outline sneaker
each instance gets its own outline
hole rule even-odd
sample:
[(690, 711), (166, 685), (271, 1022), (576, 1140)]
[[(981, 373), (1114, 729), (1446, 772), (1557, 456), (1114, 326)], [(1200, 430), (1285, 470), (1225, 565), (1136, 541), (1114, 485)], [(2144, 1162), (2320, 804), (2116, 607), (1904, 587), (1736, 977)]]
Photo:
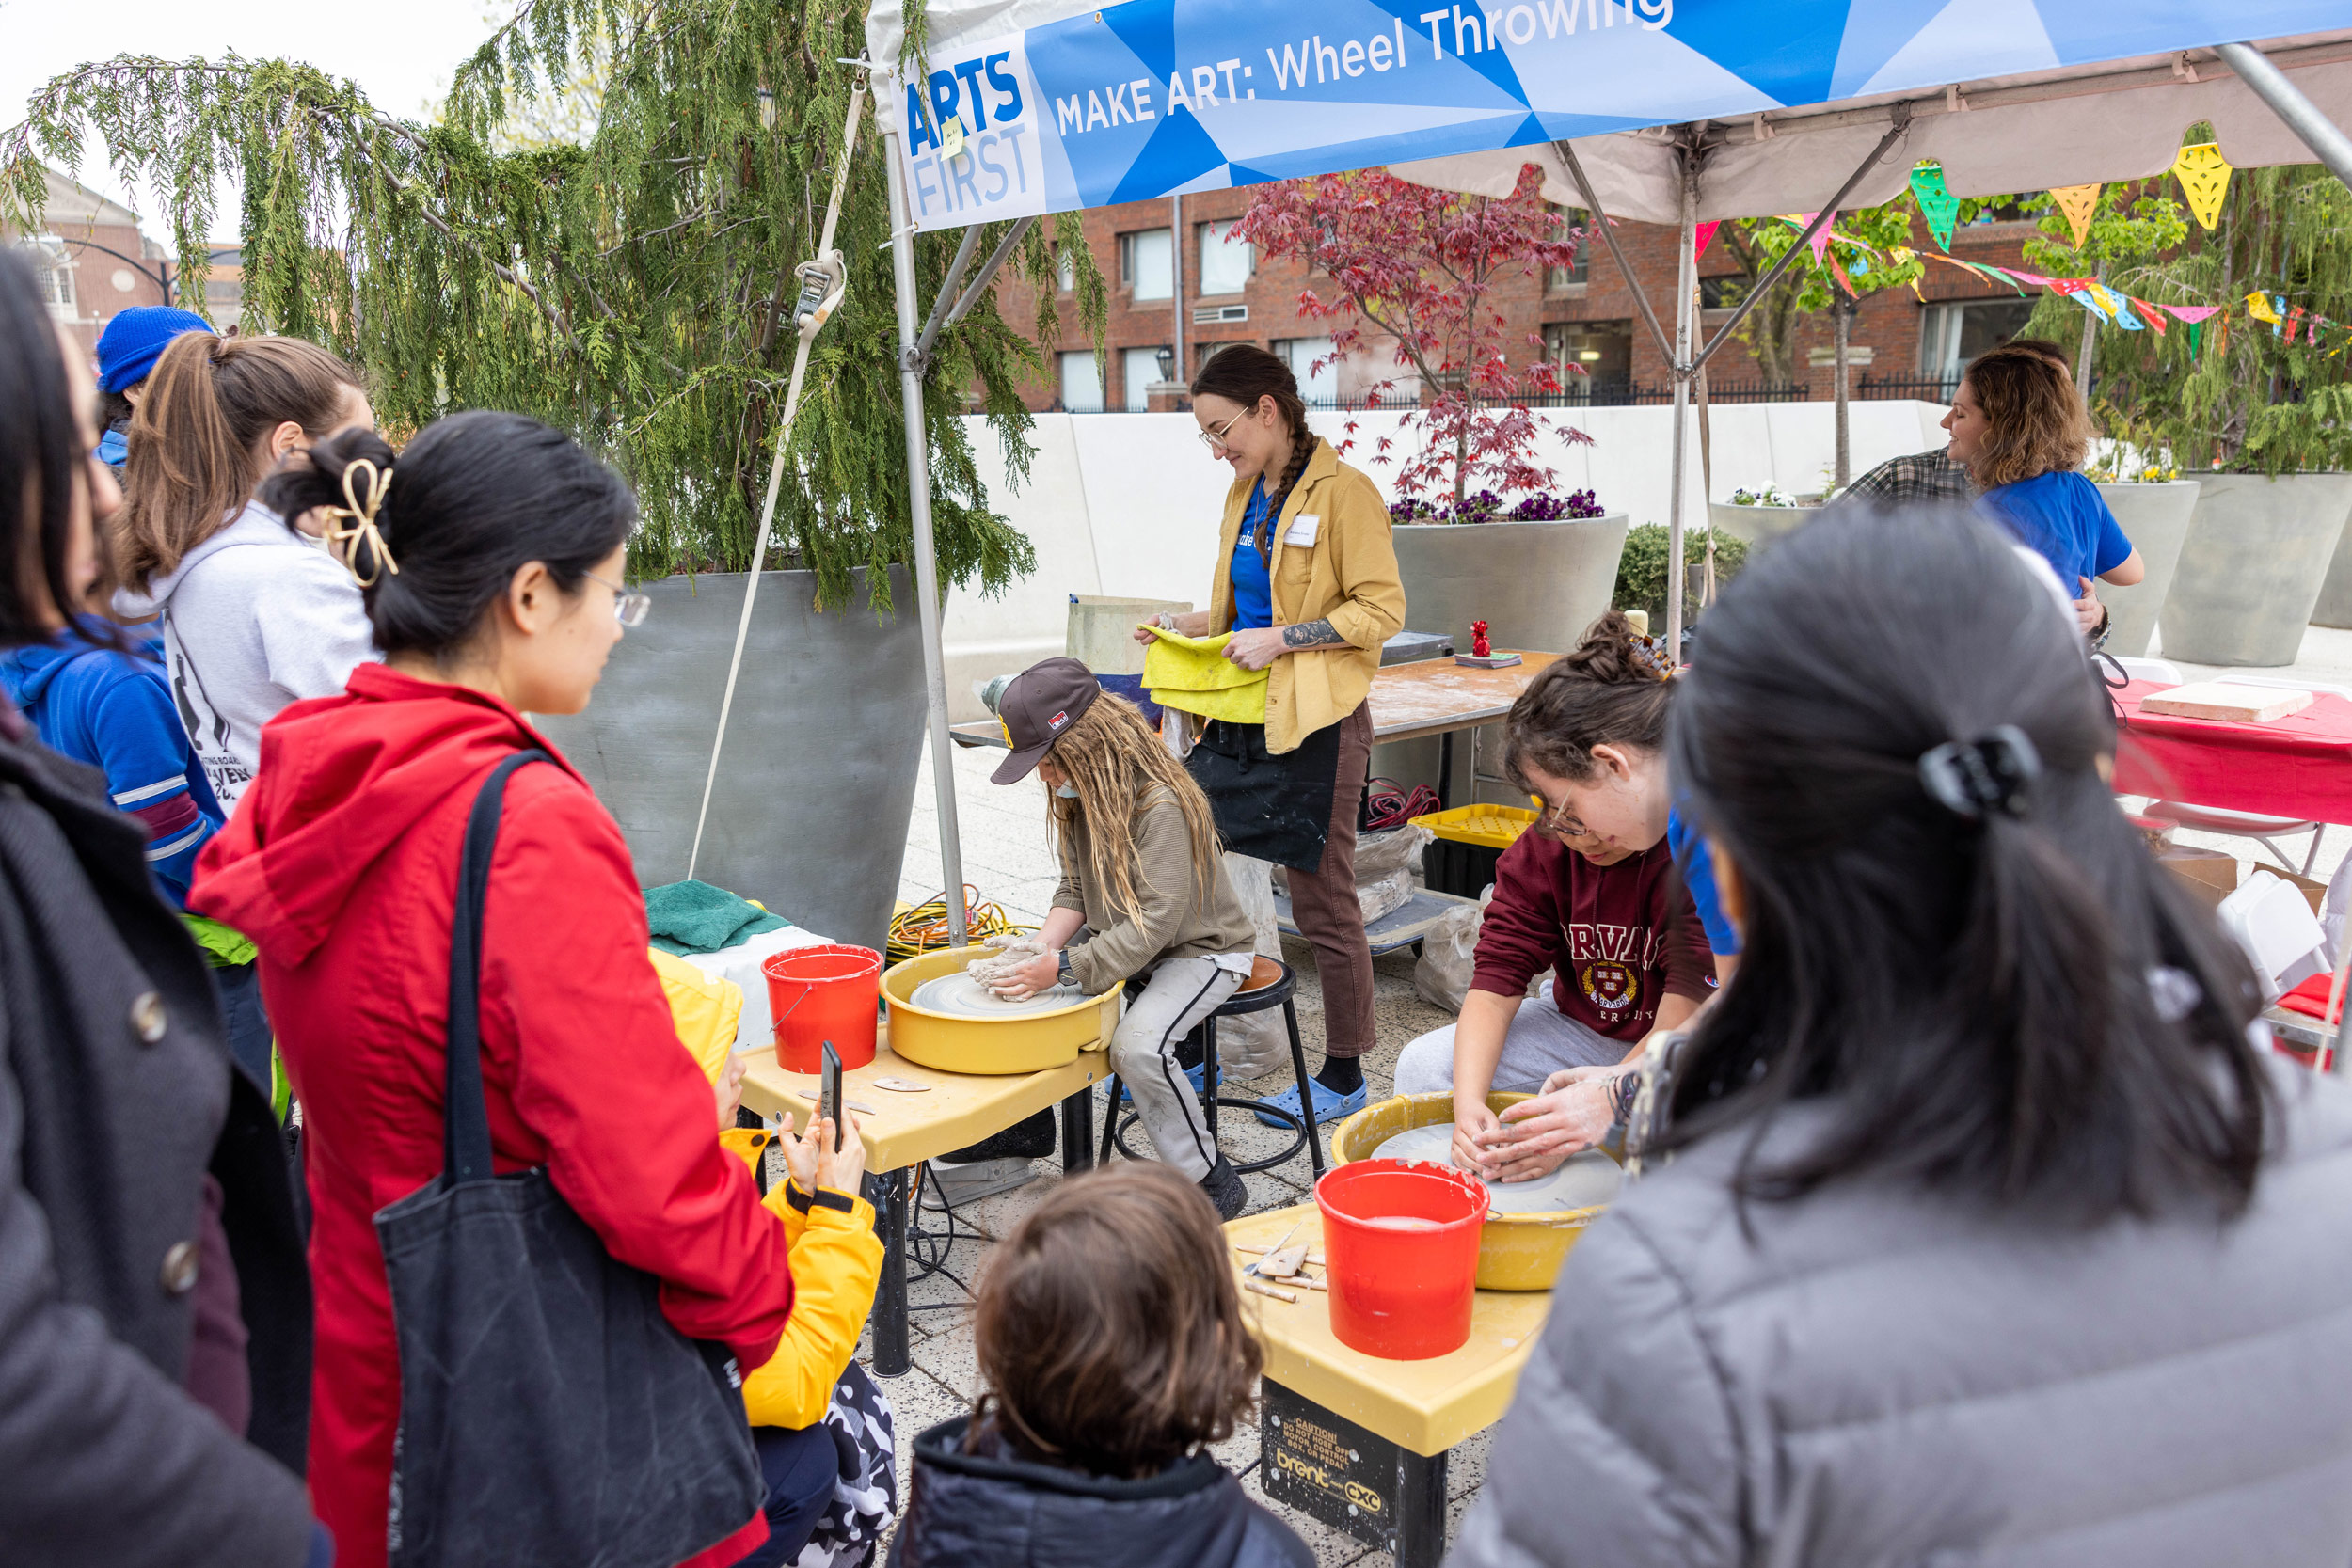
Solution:
[(1243, 1179), (1233, 1168), (1229, 1159), (1220, 1152), (1213, 1169), (1199, 1184), (1216, 1206), (1221, 1221), (1231, 1221), (1240, 1216), (1248, 1205), (1249, 1196)]
[[(1197, 1097), (1204, 1091), (1204, 1064), (1197, 1064), (1185, 1070), (1185, 1076)], [(1122, 1103), (1129, 1102), (1133, 1097), (1122, 1078), (1120, 1097)]]
[[(1343, 1095), (1310, 1078), (1314, 1102), (1314, 1120), (1319, 1124), (1343, 1118), (1365, 1108), (1368, 1101), (1368, 1084), (1360, 1084), (1353, 1092)], [(1263, 1098), (1259, 1103), (1298, 1114), (1300, 1110), (1299, 1088), (1295, 1085), (1277, 1095)], [(1260, 1112), (1256, 1118), (1265, 1125), (1279, 1128), (1291, 1125), (1278, 1117)]]

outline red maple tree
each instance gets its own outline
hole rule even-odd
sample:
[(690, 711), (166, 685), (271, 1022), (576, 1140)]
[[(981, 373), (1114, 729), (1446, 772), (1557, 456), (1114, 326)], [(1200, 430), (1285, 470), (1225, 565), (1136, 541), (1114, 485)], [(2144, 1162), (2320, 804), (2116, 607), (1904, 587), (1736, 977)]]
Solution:
[[(1306, 290), (1297, 302), (1301, 316), (1330, 323), (1333, 352), (1317, 369), (1392, 339), (1395, 364), (1417, 374), (1426, 398), (1399, 426), (1422, 436), (1422, 449), (1400, 459), (1388, 454), (1393, 438), (1378, 438), (1377, 461), (1400, 464), (1395, 487), (1406, 497), (1450, 488), (1456, 509), (1473, 485), (1485, 482), (1506, 492), (1547, 491), (1557, 483), (1556, 471), (1534, 463), (1535, 444), (1547, 422), (1518, 402), (1524, 392), (1558, 392), (1559, 372), (1543, 355), (1540, 334), (1520, 335), (1532, 356), (1516, 365), (1505, 316), (1490, 297), (1503, 280), (1574, 262), (1577, 235), (1540, 198), (1540, 170), (1528, 164), (1511, 196), (1494, 198), (1414, 184), (1379, 168), (1267, 184), (1261, 188), (1232, 234), (1270, 257), (1293, 257), (1329, 276), (1328, 291)], [(1367, 404), (1378, 403), (1396, 388), (1394, 375), (1370, 388)], [(1570, 443), (1590, 443), (1583, 432), (1563, 427)], [(1341, 451), (1350, 450), (1358, 424), (1351, 420)]]

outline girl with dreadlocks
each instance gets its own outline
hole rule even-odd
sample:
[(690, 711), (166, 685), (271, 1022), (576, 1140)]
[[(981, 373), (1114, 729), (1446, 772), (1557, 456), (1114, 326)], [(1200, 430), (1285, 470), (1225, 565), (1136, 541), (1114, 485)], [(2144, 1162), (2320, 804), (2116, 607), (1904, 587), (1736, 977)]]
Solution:
[(1052, 793), (1050, 813), (1063, 875), (1045, 924), (992, 982), (999, 994), (1021, 999), (1059, 982), (1073, 982), (1090, 996), (1148, 974), (1112, 1038), (1108, 1053), (1162, 1159), (1200, 1186), (1227, 1220), (1238, 1215), (1248, 1201), (1244, 1183), (1211, 1138), (1198, 1100), (1175, 1059), (1179, 1044), (1239, 987), (1254, 962), (1254, 929), (1225, 876), (1208, 800), (1133, 704), (1103, 690), (1082, 662), (1061, 657), (1038, 663), (1007, 686), (998, 705), (1013, 752), (993, 779), (1010, 785), (1035, 771)]

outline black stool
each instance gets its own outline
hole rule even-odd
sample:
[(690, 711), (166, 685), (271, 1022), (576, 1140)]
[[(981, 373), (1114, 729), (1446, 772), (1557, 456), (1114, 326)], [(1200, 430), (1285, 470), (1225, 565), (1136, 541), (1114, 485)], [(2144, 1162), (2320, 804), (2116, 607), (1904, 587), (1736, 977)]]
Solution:
[[(1318, 1180), (1323, 1173), (1324, 1162), (1312, 1112), (1309, 1078), (1295, 1010), (1295, 979), (1288, 964), (1260, 954), (1240, 987), (1195, 1029), (1203, 1046), (1202, 1108), (1213, 1148), (1219, 1147), (1219, 1106), (1275, 1116), (1296, 1130), (1293, 1142), (1275, 1157), (1232, 1165), (1237, 1173), (1260, 1172), (1289, 1162), (1305, 1147)], [(1220, 1069), (1216, 1040), (1216, 1020), (1260, 1012), (1279, 1006), (1283, 1011), (1295, 1079), (1300, 1087), (1301, 1114), (1252, 1101), (1218, 1095)], [(1109, 1081), (1109, 1094), (1098, 1161), (1107, 1163), (1113, 1147), (1131, 1160), (1139, 1158), (1124, 1142), (1125, 1132), (1138, 1118), (1134, 1111), (1120, 1118), (1121, 1079), (1115, 1073)]]

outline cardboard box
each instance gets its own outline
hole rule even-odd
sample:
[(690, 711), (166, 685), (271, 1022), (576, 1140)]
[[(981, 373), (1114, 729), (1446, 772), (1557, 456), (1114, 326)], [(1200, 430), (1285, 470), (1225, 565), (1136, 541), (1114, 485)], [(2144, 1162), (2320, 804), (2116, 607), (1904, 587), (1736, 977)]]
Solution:
[(2328, 889), (2327, 883), (2286, 871), (2265, 867), (2281, 879), (2296, 887), (2304, 895), (2314, 914), (2322, 914)]
[(2238, 886), (2241, 864), (2235, 858), (2219, 851), (2199, 847), (2176, 846), (2157, 857), (2159, 865), (2180, 879), (2188, 892), (2207, 911), (2215, 911)]

